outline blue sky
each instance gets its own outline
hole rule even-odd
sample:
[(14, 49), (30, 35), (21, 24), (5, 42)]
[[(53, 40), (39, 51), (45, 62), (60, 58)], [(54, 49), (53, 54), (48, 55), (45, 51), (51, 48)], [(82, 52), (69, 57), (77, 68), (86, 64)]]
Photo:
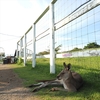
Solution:
[[(90, 43), (95, 42), (100, 45), (100, 6), (97, 7), (91, 10), (83, 15), (79, 17), (73, 21), (68, 23), (68, 24), (59, 29), (55, 32), (55, 42), (56, 42), (55, 46), (57, 47), (57, 46), (62, 44), (61, 51), (68, 51), (75, 48), (76, 47), (81, 48), (85, 48), (83, 47)], [(55, 9), (54, 13), (55, 11), (55, 23), (59, 22), (62, 19), (67, 16), (72, 12), (78, 7), (88, 1), (90, 0), (72, 0), (74, 1), (69, 0), (65, 1), (67, 0), (59, 0), (55, 3), (54, 7)], [(37, 49), (36, 51), (38, 52), (45, 51), (50, 44), (48, 40), (50, 38), (48, 38), (49, 36), (48, 35), (46, 39), (46, 36), (45, 38), (40, 40), (40, 42), (38, 41)], [(45, 20), (44, 22), (46, 22)], [(45, 41), (47, 42), (44, 42)], [(41, 49), (38, 49), (39, 48)]]
[[(95, 42), (100, 45), (100, 6), (99, 6), (95, 8), (83, 15), (71, 22), (66, 25), (60, 29), (56, 31), (56, 45), (58, 45), (62, 44), (62, 51), (67, 51), (72, 49), (76, 47), (80, 48), (84, 48), (84, 45), (85, 47), (88, 43)], [(61, 15), (61, 12), (62, 12), (63, 15), (62, 9), (61, 11), (60, 9), (59, 10), (56, 15)], [(58, 16), (56, 22), (59, 19)], [(62, 16), (61, 16), (62, 18), (64, 17)], [(65, 11), (64, 14), (65, 16)], [(67, 14), (67, 11), (66, 12)]]
[(13, 55), (15, 50), (17, 47), (17, 42), (20, 38), (28, 29), (33, 23), (36, 19), (49, 4), (51, 0), (0, 0), (0, 47), (3, 47), (5, 51), (6, 54), (9, 55)]

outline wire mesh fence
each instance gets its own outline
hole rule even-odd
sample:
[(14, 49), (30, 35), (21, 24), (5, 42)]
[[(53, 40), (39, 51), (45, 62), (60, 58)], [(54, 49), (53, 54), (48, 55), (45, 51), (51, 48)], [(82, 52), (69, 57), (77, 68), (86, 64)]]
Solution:
[[(55, 38), (56, 46), (62, 45), (57, 53), (59, 59), (59, 57), (61, 58), (76, 57), (80, 58), (84, 57), (88, 57), (88, 62), (92, 64), (88, 64), (91, 65), (96, 61), (97, 61), (98, 65), (99, 68), (100, 64), (100, 63), (98, 63), (99, 58), (100, 54), (100, 37), (99, 32), (100, 34), (100, 27), (99, 29), (100, 24), (100, 20), (99, 16), (100, 10), (100, 6), (98, 6), (80, 16), (74, 20), (71, 21), (67, 23), (67, 24), (56, 31), (55, 32)], [(55, 23), (60, 23), (58, 22), (62, 20), (60, 19), (64, 19), (67, 15), (67, 17), (73, 15), (73, 12), (79, 10), (80, 12), (81, 7), (83, 7), (91, 1), (92, 0), (75, 0), (73, 1), (67, 0), (67, 2), (64, 0), (58, 1), (60, 0), (58, 0), (55, 5)], [(83, 58), (83, 63), (81, 63), (84, 67), (86, 59), (85, 61)], [(97, 57), (94, 60), (93, 62), (93, 57)], [(78, 62), (80, 62), (79, 60)], [(67, 9), (69, 10), (66, 10)], [(98, 60), (95, 60), (96, 59)], [(74, 63), (75, 65), (75, 62)], [(79, 63), (78, 64), (79, 66)]]
[[(100, 23), (100, 1), (98, 0), (58, 0), (54, 0), (50, 3), (54, 6), (48, 6), (46, 9), (39, 17), (34, 23), (34, 29), (32, 25), (29, 30), (25, 33), (27, 36), (27, 42), (24, 42), (24, 49), (25, 47), (30, 51), (26, 51), (30, 54), (31, 58), (33, 53), (34, 54), (36, 58), (48, 58), (52, 59), (52, 54), (56, 55), (55, 56), (55, 58), (71, 58), (75, 57), (80, 58), (85, 57), (89, 57), (89, 62), (93, 61), (92, 57), (96, 57), (97, 60), (97, 62), (100, 56), (100, 27), (99, 29)], [(50, 18), (51, 14), (51, 10), (52, 12), (52, 19), (54, 22), (50, 27), (51, 20)], [(20, 42), (19, 44), (20, 48), (19, 51), (20, 51), (22, 46)], [(52, 39), (53, 39), (53, 42), (51, 42), (55, 45), (50, 44)], [(85, 66), (85, 61), (83, 58), (83, 63)], [(50, 30), (50, 29), (54, 32), (52, 35), (52, 32)], [(100, 65), (100, 63), (98, 63), (98, 68)], [(53, 53), (51, 53), (53, 51), (51, 49), (54, 49)], [(33, 50), (32, 52), (33, 48), (35, 48), (34, 51)], [(52, 37), (51, 39), (50, 37), (51, 35)], [(51, 54), (51, 56), (50, 57), (50, 52)], [(34, 38), (33, 36), (34, 33)], [(34, 43), (34, 47), (33, 45)]]
[[(76, 56), (76, 57), (79, 56), (83, 56), (96, 55), (100, 55), (100, 48), (99, 50), (100, 44), (100, 39), (99, 41), (100, 36), (99, 34), (100, 30), (99, 28), (100, 22), (100, 18), (98, 17), (100, 12), (100, 6), (97, 7), (93, 9), (81, 16), (69, 23), (64, 26), (56, 31), (55, 34), (55, 40), (57, 45), (62, 45), (60, 52), (64, 52), (77, 51), (74, 53), (68, 55), (73, 57)], [(58, 15), (59, 16), (63, 10), (59, 9), (55, 11), (57, 12), (54, 14)], [(75, 3), (76, 2), (80, 2), (77, 0), (75, 0), (75, 2), (73, 4), (73, 1), (70, 1), (72, 5), (77, 4), (78, 3)], [(71, 9), (72, 6), (69, 8)], [(56, 13), (60, 13), (58, 14), (56, 14)], [(88, 46), (89, 44), (90, 46), (90, 47)], [(91, 47), (93, 46), (94, 44), (94, 47)], [(67, 53), (66, 56), (68, 56)], [(60, 8), (63, 6), (59, 7)], [(73, 10), (70, 12), (71, 13)], [(95, 47), (96, 46), (97, 44), (97, 47)], [(95, 49), (90, 49), (93, 48)], [(68, 4), (67, 2), (66, 6), (67, 4)], [(66, 7), (67, 10), (67, 6)], [(61, 6), (61, 3), (60, 4)]]
[(40, 56), (44, 57), (42, 55), (47, 52), (48, 46), (50, 45), (49, 42), (49, 31), (48, 33), (49, 27), (49, 12), (47, 12), (36, 24), (36, 53), (39, 58), (39, 56), (42, 57)]

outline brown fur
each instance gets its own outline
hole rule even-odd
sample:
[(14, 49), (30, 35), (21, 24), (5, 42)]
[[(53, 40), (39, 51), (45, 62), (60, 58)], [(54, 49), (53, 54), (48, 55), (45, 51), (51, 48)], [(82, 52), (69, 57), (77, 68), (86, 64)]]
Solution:
[(28, 86), (31, 87), (38, 86), (34, 88), (33, 92), (40, 90), (42, 88), (49, 86), (49, 85), (54, 86), (59, 86), (57, 85), (61, 86), (60, 85), (62, 86), (63, 84), (64, 88), (64, 89), (59, 88), (55, 87), (57, 88), (52, 88), (51, 91), (61, 90), (62, 91), (68, 91), (75, 92), (82, 86), (83, 82), (82, 78), (78, 73), (74, 72), (73, 72), (70, 70), (71, 64), (66, 65), (65, 62), (63, 64), (65, 68), (63, 69), (65, 70), (63, 70), (58, 74), (56, 79), (48, 80), (40, 80), (36, 81), (39, 82), (39, 83)]
[(82, 86), (83, 82), (82, 78), (78, 73), (70, 71), (70, 68), (71, 64), (65, 65), (67, 64), (63, 63), (64, 67), (65, 67), (64, 70), (63, 70), (58, 74), (56, 82), (57, 81), (59, 81), (62, 85), (63, 83), (64, 89), (67, 89), (65, 90), (74, 92), (76, 91)]

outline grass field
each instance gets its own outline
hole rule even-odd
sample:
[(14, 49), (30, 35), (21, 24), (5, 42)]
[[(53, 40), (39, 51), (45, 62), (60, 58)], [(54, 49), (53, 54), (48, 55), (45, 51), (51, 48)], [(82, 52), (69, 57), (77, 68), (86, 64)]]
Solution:
[(21, 65), (16, 65), (14, 66), (14, 70), (23, 80), (24, 78), (24, 86), (27, 86), (31, 84), (36, 83), (35, 79), (36, 80), (39, 80), (52, 79), (56, 78), (57, 74), (63, 69), (63, 65), (61, 64), (64, 62), (73, 64), (72, 65), (71, 70), (75, 71), (81, 74), (82, 78), (83, 76), (84, 83), (83, 87), (77, 92), (76, 93), (60, 91), (54, 91), (56, 92), (48, 91), (53, 87), (47, 87), (35, 93), (35, 95), (40, 97), (41, 99), (42, 100), (99, 100), (100, 98), (100, 57), (81, 57), (77, 58), (70, 58), (56, 59), (56, 74), (50, 74), (49, 59), (44, 59), (46, 58), (40, 59), (36, 59), (36, 66), (37, 67), (33, 68), (32, 67), (31, 61), (27, 62), (27, 63), (26, 67), (25, 67)]

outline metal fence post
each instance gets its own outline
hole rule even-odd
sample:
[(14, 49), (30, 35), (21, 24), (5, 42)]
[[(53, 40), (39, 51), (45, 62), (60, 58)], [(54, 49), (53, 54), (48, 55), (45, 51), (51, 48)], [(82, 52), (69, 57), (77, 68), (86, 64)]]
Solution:
[(53, 2), (51, 2), (50, 7), (50, 73), (54, 74), (55, 72), (55, 45), (54, 40), (55, 42), (54, 29), (54, 6)]
[(35, 29), (35, 22), (33, 25), (33, 47), (32, 60), (32, 67), (35, 68), (36, 62), (36, 48), (35, 41), (36, 43), (35, 39), (35, 35), (36, 31), (35, 32), (36, 27)]
[(24, 36), (24, 67), (26, 64), (26, 33)]

